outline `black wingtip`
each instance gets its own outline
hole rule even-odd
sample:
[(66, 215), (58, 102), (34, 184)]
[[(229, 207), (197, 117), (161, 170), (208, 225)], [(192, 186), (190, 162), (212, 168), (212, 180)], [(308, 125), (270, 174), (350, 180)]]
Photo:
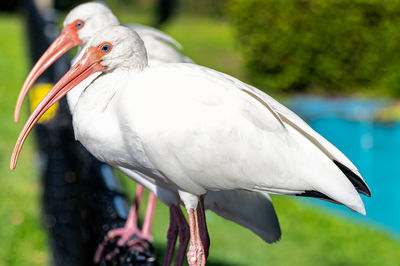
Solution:
[(338, 167), (346, 176), (356, 189), (358, 192), (369, 197), (371, 197), (371, 192), (367, 185), (362, 179), (361, 177), (356, 174), (347, 167), (341, 163), (335, 160), (332, 161), (338, 166)]
[(341, 204), (336, 201), (322, 193), (314, 190), (310, 190), (302, 192), (294, 195), (297, 195), (295, 196), (308, 197), (317, 198), (323, 200), (324, 200), (338, 204)]
[[(315, 198), (326, 201), (336, 204), (341, 205), (345, 205), (331, 198), (320, 192), (312, 190), (308, 190), (298, 194), (295, 194), (296, 196), (309, 197)], [(351, 211), (358, 212), (360, 212), (354, 209), (353, 209), (348, 206), (347, 206)]]

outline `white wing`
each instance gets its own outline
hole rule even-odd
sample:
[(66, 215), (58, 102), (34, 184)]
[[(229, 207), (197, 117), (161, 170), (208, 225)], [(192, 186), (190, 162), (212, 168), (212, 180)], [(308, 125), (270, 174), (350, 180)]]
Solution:
[(219, 73), (232, 82), (249, 92), (252, 92), (256, 98), (263, 101), (270, 111), (279, 116), (280, 120), (290, 125), (315, 145), (333, 161), (349, 179), (355, 187), (359, 193), (361, 193), (370, 197), (371, 193), (369, 188), (359, 172), (359, 171), (349, 159), (338, 149), (314, 130), (296, 114), (270, 96), (254, 87), (222, 73)]
[(181, 44), (179, 43), (174, 39), (172, 37), (157, 29), (152, 27), (138, 24), (131, 23), (126, 25), (124, 25), (131, 29), (137, 32), (140, 36), (142, 35), (151, 36), (154, 38), (158, 39), (164, 43), (167, 44), (174, 46), (176, 49), (181, 50), (182, 48)]
[(278, 241), (281, 236), (281, 231), (278, 219), (271, 200), (267, 193), (257, 193), (240, 190), (229, 190), (216, 192), (212, 191), (208, 192), (205, 197), (205, 207), (220, 216), (251, 230), (266, 242), (271, 243)]
[(285, 106), (281, 104), (271, 97), (263, 92), (253, 87), (249, 86), (248, 88), (271, 106), (272, 109), (278, 114), (282, 121), (291, 126), (315, 145), (332, 160), (333, 160), (336, 164), (350, 180), (356, 188), (358, 192), (371, 197), (370, 189), (362, 177), (359, 171), (349, 159), (338, 149), (314, 130), (297, 115)]
[(127, 104), (122, 104), (120, 108), (130, 108), (121, 112), (129, 114), (125, 122), (131, 124), (142, 138), (148, 156), (152, 163), (184, 191), (195, 194), (201, 194), (208, 190), (218, 190), (241, 189), (320, 197), (341, 203), (356, 211), (365, 212), (363, 204), (352, 183), (321, 147), (333, 146), (310, 128), (298, 117), (293, 121), (278, 113), (271, 101), (262, 101), (263, 93), (231, 77), (209, 69), (189, 64), (170, 64), (163, 66), (150, 68), (132, 80), (133, 85), (121, 94)]
[(338, 149), (314, 130), (296, 114), (270, 96), (254, 87), (238, 80), (226, 74), (207, 69), (207, 73), (213, 75), (221, 75), (235, 84), (239, 87), (253, 94), (258, 99), (263, 101), (268, 109), (275, 115), (279, 116), (279, 119), (290, 125), (315, 145), (333, 161), (349, 179), (355, 187), (359, 193), (369, 196), (371, 196), (370, 189), (353, 163)]
[(147, 51), (148, 57), (149, 65), (153, 65), (161, 63), (178, 63), (183, 62), (188, 63), (192, 63), (192, 60), (183, 55), (178, 51), (183, 48), (178, 42), (168, 35), (154, 28), (146, 26), (135, 24), (128, 24), (127, 26), (131, 29), (137, 32), (141, 38), (144, 42)]
[(228, 75), (208, 68), (203, 68), (207, 75), (219, 78), (223, 77), (228, 80), (263, 104), (277, 119), (282, 125), (283, 121), (291, 126), (315, 145), (333, 161), (348, 178), (356, 188), (358, 192), (371, 197), (370, 189), (353, 163), (338, 149), (313, 129), (296, 114), (270, 96), (254, 87)]

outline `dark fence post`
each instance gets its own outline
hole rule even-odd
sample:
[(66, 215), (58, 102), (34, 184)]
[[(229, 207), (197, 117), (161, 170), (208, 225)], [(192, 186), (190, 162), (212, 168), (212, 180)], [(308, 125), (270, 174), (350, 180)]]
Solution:
[(177, 6), (177, 1), (175, 0), (158, 0), (156, 10), (156, 21), (155, 26), (158, 27), (167, 22), (173, 15)]
[[(40, 158), (40, 169), (43, 185), (43, 197), (42, 197), (44, 224), (48, 231), (51, 255), (51, 265), (86, 265), (92, 265), (94, 252), (107, 231), (112, 228), (123, 226), (127, 215), (127, 206), (125, 197), (121, 193), (120, 188), (111, 168), (92, 157), (74, 138), (69, 110), (65, 99), (61, 99), (56, 114), (53, 118), (36, 126), (35, 131)], [(39, 11), (33, 0), (25, 0), (26, 26), (32, 63), (36, 61), (59, 33), (57, 29), (57, 13), (53, 10)], [(44, 84), (53, 84), (69, 69), (69, 60), (64, 56), (42, 75), (36, 84), (34, 90), (39, 88)]]

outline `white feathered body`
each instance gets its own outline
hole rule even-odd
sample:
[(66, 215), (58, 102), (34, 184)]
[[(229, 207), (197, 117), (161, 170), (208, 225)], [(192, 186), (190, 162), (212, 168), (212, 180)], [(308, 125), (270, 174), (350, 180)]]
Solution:
[(236, 189), (288, 194), (297, 194), (307, 191), (317, 191), (354, 210), (364, 213), (364, 206), (356, 190), (347, 178), (319, 146), (329, 150), (334, 146), (318, 142), (317, 146), (304, 133), (296, 129), (298, 123), (291, 125), (280, 118), (279, 111), (282, 107), (276, 102), (261, 100), (263, 93), (233, 78), (210, 69), (190, 64), (167, 64), (148, 68), (142, 71), (117, 70), (101, 76), (82, 94), (74, 115), (74, 126), (76, 137), (95, 156), (115, 166), (121, 166), (136, 170), (154, 179), (158, 185), (167, 184), (187, 194), (198, 196), (210, 191), (229, 190)]

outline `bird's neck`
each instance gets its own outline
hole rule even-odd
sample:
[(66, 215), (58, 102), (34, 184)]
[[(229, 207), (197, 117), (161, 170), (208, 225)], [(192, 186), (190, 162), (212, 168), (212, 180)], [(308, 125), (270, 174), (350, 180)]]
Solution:
[(109, 73), (104, 73), (99, 76), (95, 79), (84, 89), (79, 98), (75, 107), (74, 116), (76, 112), (83, 112), (88, 114), (93, 113), (98, 113), (105, 112), (108, 108), (112, 107), (112, 100), (119, 89), (123, 87), (124, 82), (126, 81), (127, 75), (127, 71), (114, 71)]
[(91, 75), (87, 78), (81, 82), (70, 91), (66, 94), (68, 104), (71, 114), (73, 114), (76, 104), (77, 104), (80, 97), (84, 90), (102, 73), (100, 72), (98, 72)]
[(76, 139), (80, 141), (84, 146), (89, 145), (91, 140), (93, 143), (102, 142), (98, 139), (107, 139), (107, 132), (110, 132), (119, 126), (114, 123), (118, 123), (115, 117), (115, 97), (122, 85), (123, 77), (122, 73), (109, 73), (105, 74), (102, 74), (94, 80), (91, 84), (86, 87), (80, 95), (72, 115), (73, 119), (73, 126)]

